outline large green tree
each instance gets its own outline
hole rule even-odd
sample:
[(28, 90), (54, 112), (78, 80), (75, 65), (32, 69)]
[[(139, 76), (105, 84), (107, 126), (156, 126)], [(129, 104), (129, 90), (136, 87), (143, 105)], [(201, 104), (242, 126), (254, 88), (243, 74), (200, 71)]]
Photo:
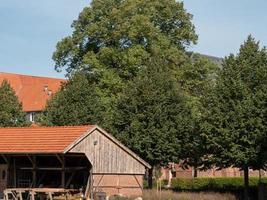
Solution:
[(186, 65), (183, 66), (182, 73), (179, 82), (183, 89), (184, 93), (187, 97), (187, 104), (191, 110), (191, 118), (188, 123), (190, 128), (186, 134), (182, 137), (183, 143), (183, 147), (181, 150), (181, 158), (183, 158), (182, 166), (185, 168), (192, 167), (194, 168), (194, 172), (193, 176), (197, 177), (198, 170), (202, 170), (210, 167), (209, 165), (207, 146), (207, 141), (205, 137), (205, 133), (201, 132), (202, 116), (202, 107), (201, 98), (206, 95), (206, 93), (210, 88), (214, 87), (219, 66), (211, 61), (206, 57), (202, 55), (196, 54), (192, 54), (190, 62)]
[(181, 58), (184, 49), (192, 43), (196, 42), (197, 37), (194, 31), (194, 27), (191, 22), (192, 16), (184, 10), (183, 4), (174, 0), (130, 0), (126, 1), (122, 0), (106, 0), (108, 1), (93, 0), (90, 6), (85, 8), (81, 13), (78, 19), (71, 25), (74, 29), (72, 36), (66, 37), (57, 44), (57, 49), (53, 56), (56, 63), (56, 70), (66, 69), (68, 73), (75, 71), (79, 71), (81, 68), (92, 72), (93, 79), (96, 80), (105, 75), (102, 73), (114, 73), (118, 74), (118, 78), (127, 79), (127, 80), (136, 74), (140, 67), (149, 57), (157, 55), (165, 56), (169, 63), (176, 65), (182, 62)]
[[(171, 161), (175, 162), (179, 161), (181, 149), (182, 148), (181, 139), (188, 129), (188, 116), (190, 116), (190, 109), (187, 107), (185, 98), (181, 89), (178, 85), (173, 73), (163, 63), (156, 61), (158, 62), (151, 62), (148, 67), (140, 71), (138, 76), (131, 81), (125, 88), (120, 96), (117, 106), (116, 114), (114, 119), (114, 123), (111, 129), (115, 136), (145, 159), (154, 167), (165, 166)], [(150, 176), (152, 171), (150, 170)]]
[[(74, 21), (72, 25), (73, 29), (72, 35), (65, 38), (57, 44), (57, 49), (53, 55), (56, 71), (66, 70), (68, 76), (81, 71), (87, 72), (87, 77), (89, 84), (93, 84), (97, 89), (97, 93), (100, 95), (99, 102), (105, 108), (101, 110), (102, 114), (101, 125), (107, 128), (112, 120), (109, 118), (111, 110), (115, 109), (117, 94), (121, 92), (129, 80), (133, 79), (138, 73), (138, 71), (146, 65), (148, 60), (152, 58), (164, 58), (166, 66), (173, 70), (179, 76), (179, 67), (188, 62), (188, 57), (185, 53), (186, 48), (197, 40), (193, 25), (191, 21), (192, 17), (184, 8), (183, 3), (172, 0), (104, 0), (93, 0), (90, 6), (85, 8), (80, 14), (78, 19)], [(90, 105), (95, 108), (94, 104)]]
[(248, 199), (248, 173), (250, 168), (255, 169), (259, 169), (263, 168), (266, 161), (262, 159), (263, 152), (261, 148), (264, 136), (266, 136), (266, 99), (267, 77), (267, 52), (265, 48), (260, 48), (259, 44), (250, 35), (241, 47), (239, 52), (236, 56), (231, 55), (225, 59), (222, 69), (217, 80), (215, 88), (208, 93), (204, 98), (205, 112), (205, 118), (206, 122), (203, 126), (204, 131), (209, 133), (207, 138), (210, 144), (211, 155), (218, 167), (226, 167), (233, 166), (244, 170), (245, 194), (245, 199)]
[(5, 80), (1, 83), (0, 88), (0, 127), (12, 127), (27, 126), (28, 124), (26, 120), (26, 115), (23, 111), (22, 109), (22, 105), (19, 101), (14, 91), (7, 81)]

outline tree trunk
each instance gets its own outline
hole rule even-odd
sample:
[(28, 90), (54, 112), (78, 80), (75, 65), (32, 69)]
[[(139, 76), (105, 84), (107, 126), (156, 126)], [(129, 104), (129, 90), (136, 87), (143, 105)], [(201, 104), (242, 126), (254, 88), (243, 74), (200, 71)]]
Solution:
[(249, 170), (247, 166), (244, 168), (244, 200), (249, 200)]
[(150, 167), (152, 168), (148, 170), (148, 188), (151, 189), (152, 189), (153, 185), (153, 167)]
[(194, 167), (193, 171), (194, 169), (193, 173), (193, 177), (196, 178), (198, 177), (198, 172), (197, 167)]

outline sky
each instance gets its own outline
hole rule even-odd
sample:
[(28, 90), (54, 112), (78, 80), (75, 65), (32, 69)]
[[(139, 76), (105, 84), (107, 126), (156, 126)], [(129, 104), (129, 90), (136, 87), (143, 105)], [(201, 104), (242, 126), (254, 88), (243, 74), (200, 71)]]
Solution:
[[(90, 4), (90, 0), (47, 0), (43, 1), (39, 0), (0, 0), (0, 72), (6, 72), (17, 73), (41, 76), (58, 77), (64, 77), (64, 73), (57, 73), (54, 69), (54, 63), (52, 59), (52, 55), (55, 50), (56, 43), (66, 36), (72, 34), (71, 24), (73, 20), (77, 18), (82, 9)], [(265, 46), (267, 43), (267, 15), (265, 11), (267, 7), (267, 0), (200, 0), (184, 0), (185, 7), (193, 16), (193, 22), (199, 37), (197, 45), (191, 47), (191, 50), (201, 53), (219, 57), (223, 57), (233, 53), (237, 53), (241, 43), (251, 34)]]

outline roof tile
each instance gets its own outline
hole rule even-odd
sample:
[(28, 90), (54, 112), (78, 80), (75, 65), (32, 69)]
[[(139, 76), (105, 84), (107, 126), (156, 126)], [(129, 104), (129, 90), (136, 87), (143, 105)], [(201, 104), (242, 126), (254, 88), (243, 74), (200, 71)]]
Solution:
[(17, 74), (6, 73), (0, 72), (0, 84), (3, 80), (7, 80), (15, 91), (15, 92), (19, 99), (22, 103), (24, 112), (36, 111), (40, 111), (44, 109), (46, 104), (47, 100), (51, 98), (51, 94), (53, 94), (57, 92), (62, 84), (67, 80), (62, 79), (42, 77), (32, 76)]
[(85, 133), (93, 129), (96, 126), (90, 125), (85, 126), (76, 126), (42, 127), (35, 127), (13, 128), (0, 128), (0, 153), (63, 153), (66, 148), (80, 137)]

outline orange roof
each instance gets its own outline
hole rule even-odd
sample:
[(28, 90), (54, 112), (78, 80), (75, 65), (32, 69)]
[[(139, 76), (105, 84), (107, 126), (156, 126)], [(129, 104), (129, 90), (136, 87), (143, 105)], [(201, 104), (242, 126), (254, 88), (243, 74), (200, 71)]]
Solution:
[(19, 99), (22, 103), (24, 112), (36, 111), (40, 111), (44, 109), (46, 104), (47, 100), (51, 98), (51, 94), (52, 94), (56, 93), (59, 89), (61, 85), (66, 80), (62, 79), (52, 78), (32, 76), (26, 75), (6, 73), (0, 72), (0, 84), (3, 80), (7, 80), (15, 91), (15, 92)]
[(8, 154), (15, 153), (63, 153), (66, 148), (77, 140), (86, 133), (93, 130), (97, 126), (90, 125), (85, 126), (72, 126), (50, 127), (35, 127), (13, 128), (0, 128), (0, 153), (4, 153)]

